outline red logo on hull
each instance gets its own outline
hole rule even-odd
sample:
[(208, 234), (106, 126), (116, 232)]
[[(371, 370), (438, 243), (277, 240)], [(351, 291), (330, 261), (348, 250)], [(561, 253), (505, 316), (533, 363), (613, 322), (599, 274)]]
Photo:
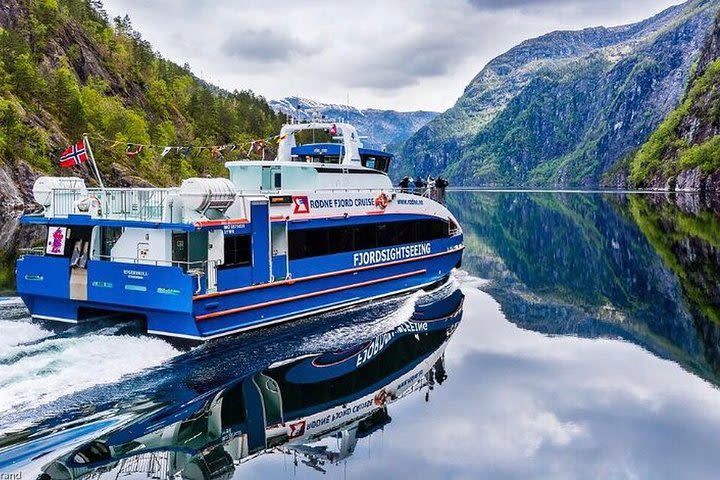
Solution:
[(292, 212), (295, 214), (306, 214), (310, 213), (310, 207), (309, 202), (307, 196), (293, 196), (294, 211)]
[(290, 431), (288, 435), (289, 438), (295, 438), (303, 436), (305, 432), (306, 428), (306, 422), (307, 421), (303, 420), (298, 422), (288, 424)]

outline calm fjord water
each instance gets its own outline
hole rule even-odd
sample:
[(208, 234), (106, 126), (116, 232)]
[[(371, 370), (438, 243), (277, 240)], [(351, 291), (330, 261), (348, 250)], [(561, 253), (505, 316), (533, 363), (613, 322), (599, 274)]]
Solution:
[[(186, 456), (183, 478), (319, 478), (324, 470), (332, 478), (464, 478), (717, 478), (720, 465), (720, 222), (720, 216), (695, 196), (545, 193), (452, 192), (447, 201), (465, 228), (464, 267), (442, 288), (246, 335), (223, 339), (189, 350), (141, 334), (140, 322), (90, 324), (61, 330), (30, 322), (20, 301), (11, 296), (0, 300), (0, 472), (22, 472), (22, 478), (81, 478), (100, 477), (167, 478), (169, 450)], [(378, 429), (364, 425), (353, 452), (341, 449), (343, 438), (332, 436), (293, 449), (282, 443), (238, 465), (227, 459), (233, 428), (212, 428), (212, 402), (225, 396), (221, 424), (241, 402), (231, 394), (246, 380), (284, 368), (267, 369), (273, 363), (324, 352), (357, 352), (379, 337), (383, 341), (376, 350), (385, 371), (365, 371), (350, 388), (363, 389), (368, 376), (389, 384), (395, 372), (408, 372), (424, 359), (432, 359), (415, 391), (390, 402)], [(409, 318), (458, 310), (438, 342), (422, 341), (426, 334), (405, 331)], [(93, 467), (67, 467), (77, 449), (96, 439)], [(6, 250), (0, 280), (11, 291), (14, 238), (0, 239)], [(285, 398), (285, 403), (306, 404), (318, 392), (306, 391), (303, 398)], [(122, 456), (142, 444), (149, 446), (142, 459)], [(7, 225), (19, 238), (30, 236)], [(444, 362), (434, 363), (444, 350)]]

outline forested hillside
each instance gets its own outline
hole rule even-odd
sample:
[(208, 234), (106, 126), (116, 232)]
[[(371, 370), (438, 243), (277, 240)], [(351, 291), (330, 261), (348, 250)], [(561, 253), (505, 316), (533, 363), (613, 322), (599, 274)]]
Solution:
[[(228, 92), (207, 84), (195, 77), (188, 66), (181, 66), (162, 58), (132, 27), (128, 17), (109, 20), (99, 0), (5, 0), (0, 6), (0, 160), (0, 184), (6, 184), (5, 196), (25, 198), (35, 172), (57, 172), (57, 157), (64, 147), (80, 139), (83, 132), (90, 134), (100, 169), (114, 185), (142, 183), (142, 179), (158, 185), (171, 184), (182, 178), (205, 173), (221, 175), (223, 168), (218, 153), (200, 149), (173, 151), (162, 158), (160, 146), (209, 146), (239, 143), (276, 134), (282, 121), (262, 98), (249, 91)], [(241, 150), (222, 152), (226, 158), (240, 156)], [(127, 143), (159, 146), (139, 149)], [(74, 168), (73, 174), (88, 174), (84, 168)]]

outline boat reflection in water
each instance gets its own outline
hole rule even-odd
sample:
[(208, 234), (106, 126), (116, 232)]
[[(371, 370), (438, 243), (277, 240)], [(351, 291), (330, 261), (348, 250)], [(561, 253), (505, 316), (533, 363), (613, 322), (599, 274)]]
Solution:
[(357, 440), (368, 436), (391, 422), (387, 406), (414, 392), (428, 391), (445, 380), (444, 351), (461, 318), (464, 297), (459, 289), (449, 295), (425, 305), (418, 305), (411, 319), (372, 340), (341, 351), (290, 359), (234, 381), (182, 405), (170, 406), (84, 444), (43, 467), (42, 479), (75, 479), (106, 474), (114, 476), (138, 473), (154, 478), (182, 477), (194, 479), (229, 478), (239, 464), (266, 453), (290, 454), (309, 467), (322, 471), (326, 465), (339, 463), (353, 454)]

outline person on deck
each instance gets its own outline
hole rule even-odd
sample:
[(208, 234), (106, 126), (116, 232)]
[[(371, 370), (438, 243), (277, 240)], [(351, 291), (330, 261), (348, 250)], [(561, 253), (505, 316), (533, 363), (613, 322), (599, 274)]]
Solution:
[(413, 193), (417, 195), (423, 195), (424, 193), (425, 185), (426, 185), (420, 177), (417, 177), (414, 182), (414, 191)]
[(449, 185), (449, 182), (441, 176), (435, 181), (436, 191), (436, 200), (440, 203), (445, 203), (445, 195), (446, 189)]
[(409, 191), (410, 179), (408, 176), (405, 176), (399, 183), (400, 188), (402, 193), (406, 193)]
[(435, 200), (435, 180), (433, 176), (428, 176), (427, 183), (427, 196), (431, 199)]

